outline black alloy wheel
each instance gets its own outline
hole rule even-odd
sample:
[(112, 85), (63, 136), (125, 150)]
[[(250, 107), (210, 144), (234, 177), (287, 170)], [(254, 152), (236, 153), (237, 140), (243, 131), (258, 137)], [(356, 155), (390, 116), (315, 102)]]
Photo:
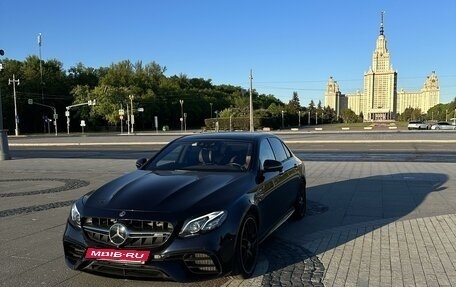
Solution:
[(301, 219), (305, 216), (306, 210), (306, 190), (305, 185), (304, 185), (297, 198), (295, 204), (295, 210), (293, 214), (292, 215), (292, 219), (296, 220), (300, 220)]
[(238, 271), (243, 278), (249, 278), (253, 275), (257, 262), (259, 246), (258, 237), (258, 227), (256, 219), (253, 215), (247, 214), (241, 225), (238, 241), (237, 248), (237, 254), (236, 258)]

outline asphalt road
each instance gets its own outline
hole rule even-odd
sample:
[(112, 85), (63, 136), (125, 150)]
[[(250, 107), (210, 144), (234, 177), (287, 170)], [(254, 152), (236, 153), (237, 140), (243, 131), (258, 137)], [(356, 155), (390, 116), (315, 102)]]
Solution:
[[(418, 131), (379, 131), (375, 132), (302, 132), (289, 133), (281, 132), (277, 133), (301, 159), (308, 161), (401, 161), (424, 162), (456, 162), (456, 132)], [(134, 160), (144, 157), (149, 157), (170, 141), (182, 135), (180, 134), (153, 134), (124, 135), (124, 136), (109, 134), (105, 135), (95, 134), (63, 136), (42, 136), (10, 137), (10, 149), (12, 158), (87, 158), (110, 159), (130, 159)]]

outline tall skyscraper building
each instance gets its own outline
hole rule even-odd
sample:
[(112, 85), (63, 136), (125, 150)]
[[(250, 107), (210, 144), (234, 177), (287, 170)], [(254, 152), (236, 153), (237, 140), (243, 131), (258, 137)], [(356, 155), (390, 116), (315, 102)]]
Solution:
[(380, 32), (376, 42), (376, 46), (372, 58), (372, 65), (364, 75), (364, 84), (362, 92), (358, 91), (351, 94), (342, 94), (339, 88), (337, 81), (331, 77), (328, 81), (325, 93), (325, 105), (334, 109), (338, 115), (345, 109), (350, 109), (359, 115), (363, 115), (365, 121), (375, 121), (392, 120), (396, 119), (398, 114), (403, 112), (407, 108), (421, 109), (422, 113), (426, 113), (428, 109), (439, 103), (440, 92), (438, 83), (438, 79), (434, 71), (427, 78), (422, 89), (415, 92), (408, 92), (403, 90), (397, 91), (397, 72), (394, 70), (390, 61), (390, 54), (387, 47), (387, 41), (384, 32), (384, 15), (382, 11), (381, 18)]

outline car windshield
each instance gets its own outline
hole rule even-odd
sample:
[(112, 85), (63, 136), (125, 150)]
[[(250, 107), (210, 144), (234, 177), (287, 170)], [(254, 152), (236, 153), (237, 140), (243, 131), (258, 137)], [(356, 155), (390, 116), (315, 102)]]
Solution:
[(173, 143), (157, 154), (154, 159), (144, 168), (148, 170), (194, 170), (217, 171), (245, 171), (249, 169), (251, 162), (252, 143), (245, 141), (204, 139), (202, 140), (180, 140)]

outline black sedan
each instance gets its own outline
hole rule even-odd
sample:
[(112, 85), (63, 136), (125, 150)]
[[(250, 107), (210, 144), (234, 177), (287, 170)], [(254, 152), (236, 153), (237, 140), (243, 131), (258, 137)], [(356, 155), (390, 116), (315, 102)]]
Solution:
[(66, 264), (73, 269), (113, 276), (151, 278), (185, 281), (229, 274), (239, 274), (246, 278), (252, 276), (257, 262), (259, 243), (289, 218), (301, 219), (306, 213), (306, 182), (304, 165), (277, 136), (265, 133), (209, 133), (182, 137), (171, 142), (149, 160), (141, 159), (136, 162), (137, 170), (116, 179), (75, 201), (71, 208), (63, 239)]

